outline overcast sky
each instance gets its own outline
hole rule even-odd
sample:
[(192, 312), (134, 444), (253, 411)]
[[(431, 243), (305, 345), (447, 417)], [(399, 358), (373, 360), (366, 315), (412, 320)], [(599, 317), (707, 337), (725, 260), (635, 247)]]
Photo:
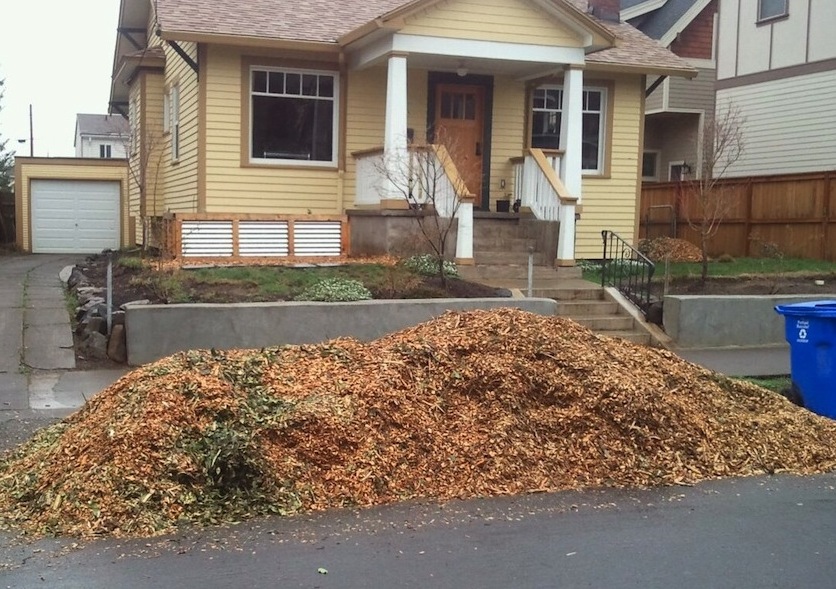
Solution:
[(12, 0), (0, 16), (0, 79), (5, 79), (5, 93), (0, 103), (0, 138), (9, 140), (5, 148), (29, 156), (29, 104), (33, 106), (34, 156), (72, 156), (76, 113), (107, 113), (111, 72), (120, 0)]

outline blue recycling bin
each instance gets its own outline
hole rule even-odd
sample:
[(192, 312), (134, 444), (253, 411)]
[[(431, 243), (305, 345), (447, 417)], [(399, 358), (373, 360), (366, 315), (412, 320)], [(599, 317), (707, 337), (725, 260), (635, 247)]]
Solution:
[(806, 408), (820, 415), (836, 419), (836, 300), (822, 300), (775, 306), (775, 311), (785, 317), (785, 337), (790, 346), (791, 356), (791, 378)]

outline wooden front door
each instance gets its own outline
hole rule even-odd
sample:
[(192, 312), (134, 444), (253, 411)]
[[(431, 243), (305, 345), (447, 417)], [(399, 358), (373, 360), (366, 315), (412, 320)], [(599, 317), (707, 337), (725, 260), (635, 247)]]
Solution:
[(434, 142), (444, 144), (470, 192), (475, 195), (477, 203), (481, 201), (483, 177), (484, 121), (484, 108), (485, 90), (483, 86), (459, 84), (438, 84), (436, 90), (434, 137)]

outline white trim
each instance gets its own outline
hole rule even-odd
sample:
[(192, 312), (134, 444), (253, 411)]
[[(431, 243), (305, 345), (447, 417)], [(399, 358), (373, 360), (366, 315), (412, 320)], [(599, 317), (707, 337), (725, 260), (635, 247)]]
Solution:
[(171, 118), (169, 127), (171, 138), (171, 148), (170, 153), (172, 162), (178, 161), (180, 154), (180, 93), (179, 84), (172, 85), (170, 92), (171, 94), (170, 100)]
[(392, 44), (393, 51), (400, 52), (450, 56), (455, 57), (483, 59), (497, 59), (513, 61), (556, 64), (583, 65), (585, 61), (585, 52), (583, 48), (557, 47), (529, 44), (507, 43), (492, 41), (457, 39), (428, 36), (399, 34), (393, 35)]
[(676, 39), (677, 35), (681, 32), (707, 7), (711, 0), (696, 0), (694, 3), (684, 14), (662, 37), (659, 41), (664, 47), (669, 47), (672, 42)]
[(667, 180), (670, 182), (674, 181), (672, 174), (672, 168), (676, 166), (685, 166), (686, 162), (683, 160), (678, 160), (674, 161), (668, 161), (668, 167)]
[[(247, 98), (250, 102), (247, 151), (249, 163), (283, 166), (289, 165), (311, 167), (332, 167), (338, 165), (339, 143), (340, 106), (340, 79), (339, 72), (326, 69), (319, 70), (276, 67), (255, 64), (249, 67), (248, 76)], [(275, 72), (318, 75), (319, 76), (325, 75), (333, 78), (333, 97), (324, 98), (311, 96), (276, 94), (277, 97), (306, 98), (331, 101), (333, 106), (332, 127), (332, 147), (330, 160), (309, 160), (297, 159), (263, 158), (253, 157), (253, 118), (254, 114), (253, 103), (253, 71)], [(265, 95), (260, 92), (255, 95)]]
[(710, 59), (684, 58), (690, 65), (691, 65), (697, 68), (710, 69), (715, 69), (716, 65), (715, 60)]
[(434, 55), (462, 58), (512, 61), (548, 64), (552, 67), (557, 64), (566, 65), (585, 65), (585, 52), (583, 47), (560, 47), (518, 43), (507, 43), (494, 41), (472, 40), (396, 33), (390, 37), (373, 42), (355, 51), (349, 58), (350, 69), (363, 69), (381, 62), (394, 53)]
[(620, 11), (620, 18), (625, 22), (658, 9), (662, 7), (666, 4), (667, 0), (646, 0), (630, 8), (624, 9)]

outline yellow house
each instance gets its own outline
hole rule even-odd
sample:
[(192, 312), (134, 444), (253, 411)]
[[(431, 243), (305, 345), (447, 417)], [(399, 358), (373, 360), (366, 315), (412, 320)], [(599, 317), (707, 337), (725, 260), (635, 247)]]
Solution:
[(455, 256), (461, 263), (474, 263), (473, 232), (484, 217), (532, 218), (559, 226), (556, 248), (546, 258), (557, 265), (572, 265), (575, 259), (601, 257), (601, 230), (612, 230), (632, 239), (636, 233), (646, 75), (695, 76), (689, 65), (618, 18), (619, 0), (314, 0), (302, 3), (256, 0), (121, 0), (110, 109), (129, 117), (132, 130), (130, 208), (138, 241), (153, 239), (160, 218), (176, 219), (175, 249), (185, 256), (316, 256), (355, 252), (358, 240), (346, 238), (353, 219), (399, 215), (430, 204), (434, 213), (456, 220)]

